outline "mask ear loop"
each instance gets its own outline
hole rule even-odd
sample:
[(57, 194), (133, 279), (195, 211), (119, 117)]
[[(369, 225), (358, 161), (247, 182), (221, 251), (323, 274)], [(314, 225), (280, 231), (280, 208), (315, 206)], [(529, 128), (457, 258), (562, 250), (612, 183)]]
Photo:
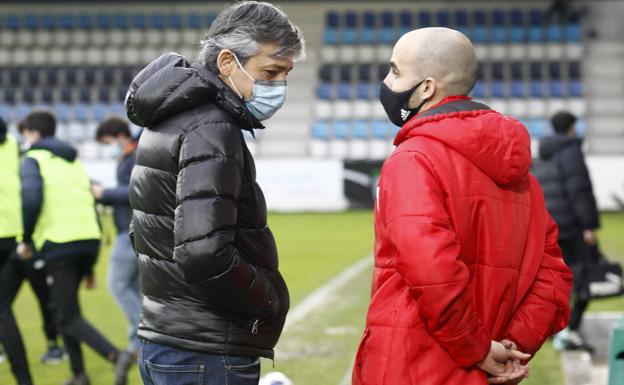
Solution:
[[(234, 57), (239, 67), (245, 75), (253, 81), (255, 82), (255, 79), (247, 73), (247, 72), (243, 67), (240, 62), (237, 56), (233, 51), (232, 54)], [(244, 99), (242, 95), (237, 88), (230, 75), (227, 77), (238, 96), (242, 99)]]

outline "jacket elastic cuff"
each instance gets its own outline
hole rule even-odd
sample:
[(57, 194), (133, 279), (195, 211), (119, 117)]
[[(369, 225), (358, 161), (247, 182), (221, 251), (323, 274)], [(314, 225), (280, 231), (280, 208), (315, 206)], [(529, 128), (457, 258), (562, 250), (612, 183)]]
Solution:
[(483, 361), (490, 350), (491, 346), (491, 340), (480, 325), (474, 325), (459, 336), (451, 339), (439, 341), (445, 348), (458, 365), (464, 368), (470, 368)]

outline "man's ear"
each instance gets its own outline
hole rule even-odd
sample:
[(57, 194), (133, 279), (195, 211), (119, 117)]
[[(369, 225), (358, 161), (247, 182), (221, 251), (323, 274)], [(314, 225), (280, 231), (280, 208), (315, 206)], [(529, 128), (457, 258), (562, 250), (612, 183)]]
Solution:
[(219, 53), (216, 60), (217, 67), (219, 71), (219, 75), (225, 78), (229, 77), (237, 64), (233, 53), (228, 49), (222, 49)]
[(434, 78), (429, 77), (427, 78), (426, 78), (423, 84), (422, 91), (422, 99), (428, 99), (432, 97), (435, 94), (436, 90), (436, 82)]

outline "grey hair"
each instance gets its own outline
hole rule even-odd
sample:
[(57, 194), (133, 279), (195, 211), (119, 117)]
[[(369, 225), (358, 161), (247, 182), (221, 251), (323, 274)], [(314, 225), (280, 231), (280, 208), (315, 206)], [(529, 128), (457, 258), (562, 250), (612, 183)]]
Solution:
[(215, 19), (205, 37), (200, 41), (201, 47), (197, 61), (209, 69), (212, 73), (218, 74), (219, 70), (216, 63), (219, 52), (223, 49), (232, 50), (243, 66), (249, 58), (257, 54), (260, 50), (260, 44), (275, 44), (278, 48), (271, 56), (297, 61), (305, 59), (305, 41), (299, 28), (292, 24), (284, 12), (271, 4), (265, 2), (251, 1), (242, 1), (227, 8)]

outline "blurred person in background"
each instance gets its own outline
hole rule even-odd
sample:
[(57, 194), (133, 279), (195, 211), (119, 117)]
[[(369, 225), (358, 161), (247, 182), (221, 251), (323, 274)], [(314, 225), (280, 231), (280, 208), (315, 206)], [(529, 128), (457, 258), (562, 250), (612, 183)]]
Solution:
[(19, 171), (19, 146), (14, 137), (7, 132), (7, 128), (4, 121), (0, 117), (0, 177), (0, 309), (0, 343), (4, 345), (11, 367), (13, 375), (18, 385), (33, 385), (22, 337), (12, 311), (13, 300), (11, 278), (4, 273), (9, 271), (6, 265), (13, 264), (9, 261), (23, 232), (22, 226)]
[(599, 226), (599, 215), (591, 181), (582, 150), (582, 139), (577, 137), (575, 128), (577, 117), (566, 111), (559, 111), (551, 119), (554, 135), (541, 139), (539, 145), (539, 159), (533, 169), (542, 187), (548, 209), (559, 228), (559, 243), (566, 262), (574, 273), (574, 300), (568, 328), (557, 335), (554, 340), (555, 349), (564, 350), (583, 349), (593, 351), (581, 337), (579, 333), (583, 315), (589, 303), (589, 291), (586, 279), (583, 275), (584, 266), (590, 262), (591, 256), (590, 247), (597, 245), (596, 231)]
[(139, 336), (143, 341), (139, 359), (141, 374), (146, 385), (209, 384), (256, 385), (260, 374), (260, 357), (273, 358), (273, 349), (280, 336), (289, 306), (289, 293), (278, 268), (278, 256), (275, 241), (267, 223), (267, 208), (263, 194), (256, 181), (255, 165), (242, 133), (264, 128), (261, 122), (271, 117), (284, 104), (287, 88), (286, 79), (295, 61), (303, 57), (304, 43), (301, 33), (281, 10), (265, 2), (244, 1), (227, 8), (215, 20), (202, 42), (197, 63), (191, 63), (178, 54), (170, 53), (157, 58), (135, 77), (127, 94), (126, 105), (129, 119), (138, 126), (145, 127), (140, 139), (130, 185), (130, 201), (134, 211), (130, 232), (138, 256), (144, 297)]
[(22, 187), (21, 192), (24, 228), (22, 241), (16, 249), (22, 260), (32, 259), (36, 252), (45, 260), (53, 314), (58, 329), (61, 333), (69, 356), (73, 376), (65, 385), (80, 385), (89, 384), (80, 343), (84, 342), (106, 359), (115, 365), (115, 385), (125, 385), (127, 372), (132, 362), (132, 354), (121, 352), (93, 327), (81, 314), (78, 293), (81, 282), (85, 280), (87, 288), (93, 288), (95, 284), (93, 269), (98, 253), (101, 234), (89, 179), (84, 167), (77, 159), (77, 151), (69, 145), (55, 138), (56, 118), (48, 111), (35, 111), (26, 116), (20, 127), (21, 133), (29, 148), (24, 155), (20, 171)]
[(113, 117), (101, 122), (96, 132), (96, 140), (113, 148), (108, 154), (117, 160), (117, 186), (113, 188), (105, 188), (98, 184), (92, 184), (92, 191), (98, 203), (114, 207), (113, 215), (117, 234), (113, 250), (110, 257), (108, 276), (108, 288), (128, 319), (128, 335), (130, 344), (128, 350), (136, 357), (140, 346), (137, 334), (142, 302), (138, 267), (138, 260), (135, 254), (128, 234), (132, 213), (129, 201), (128, 191), (131, 174), (136, 161), (136, 152), (137, 142), (132, 136), (127, 122), (119, 118)]
[(477, 61), (471, 41), (460, 32), (444, 28), (423, 28), (404, 34), (395, 45), (390, 62), (390, 71), (381, 85), (380, 100), (390, 120), (401, 128), (394, 141), (396, 149), (383, 165), (375, 210), (375, 264), (371, 299), (364, 336), (357, 354), (352, 376), (354, 385), (447, 384), (480, 385), (490, 383), (516, 384), (528, 375), (527, 359), (538, 351), (547, 338), (565, 327), (569, 313), (569, 296), (572, 276), (563, 259), (557, 243), (557, 227), (548, 214), (538, 182), (529, 172), (531, 162), (530, 141), (526, 128), (514, 118), (507, 117), (468, 97), (476, 81)]

